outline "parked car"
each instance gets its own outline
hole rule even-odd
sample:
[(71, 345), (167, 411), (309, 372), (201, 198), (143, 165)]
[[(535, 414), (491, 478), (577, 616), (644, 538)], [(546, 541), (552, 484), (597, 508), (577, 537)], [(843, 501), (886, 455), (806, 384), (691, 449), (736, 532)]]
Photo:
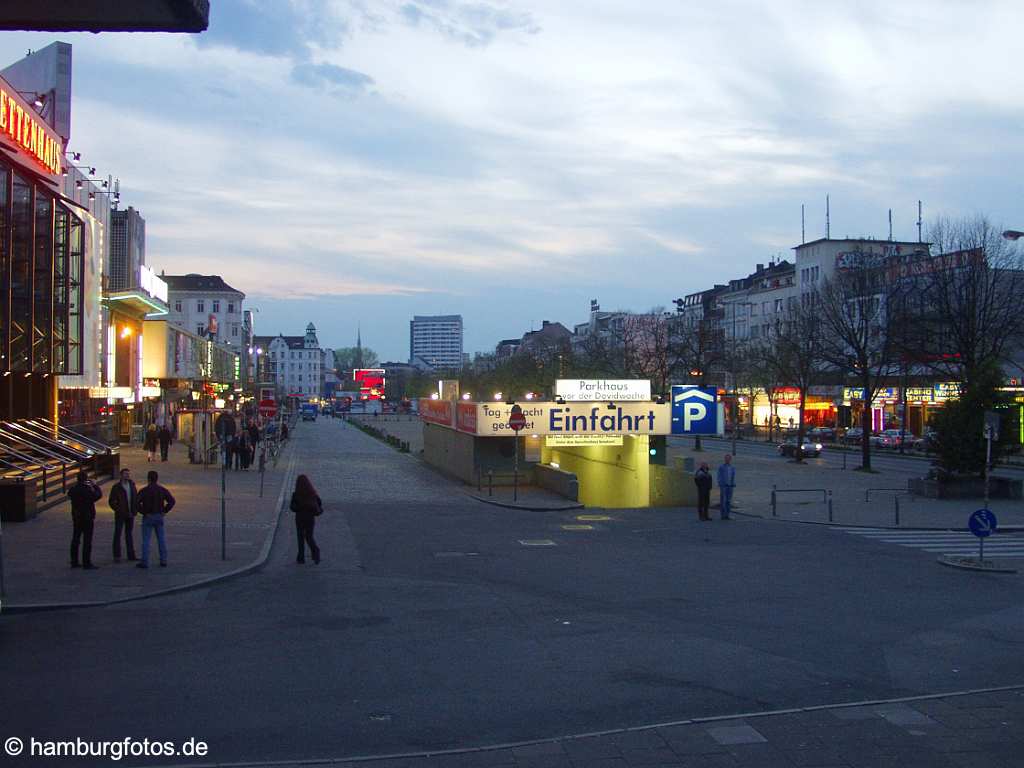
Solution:
[(833, 442), (836, 438), (836, 434), (834, 429), (829, 427), (815, 427), (808, 430), (807, 437), (810, 439), (817, 442)]
[(929, 429), (919, 438), (913, 440), (912, 447), (916, 450), (926, 452), (934, 452), (936, 448), (936, 440), (937, 434), (935, 430)]
[(843, 437), (843, 442), (850, 444), (860, 444), (862, 440), (863, 430), (859, 427), (853, 427), (846, 431)]
[[(798, 441), (796, 437), (792, 437), (787, 439), (778, 446), (778, 451), (781, 456), (791, 457), (795, 457), (797, 452)], [(802, 446), (802, 452), (805, 457), (819, 457), (822, 449), (822, 444), (805, 437)]]
[(913, 435), (908, 432), (903, 433), (901, 438), (901, 429), (887, 429), (871, 437), (871, 444), (877, 447), (894, 449), (899, 448), (903, 439), (909, 441), (913, 441)]

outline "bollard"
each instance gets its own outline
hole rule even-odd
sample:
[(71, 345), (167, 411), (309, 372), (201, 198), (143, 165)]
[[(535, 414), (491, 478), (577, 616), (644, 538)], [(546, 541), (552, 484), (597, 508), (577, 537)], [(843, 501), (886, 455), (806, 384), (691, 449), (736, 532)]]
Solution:
[(62, 462), (62, 493), (67, 493), (67, 464)]
[(48, 495), (47, 480), (47, 472), (45, 468), (43, 468), (42, 473), (42, 500), (46, 501)]
[(828, 520), (831, 524), (833, 521), (833, 505), (832, 492), (830, 489), (828, 492), (828, 502), (827, 500), (828, 508)]
[(489, 497), (493, 497), (493, 470), (488, 470), (489, 485), (489, 489), (488, 493)]
[(894, 495), (895, 509), (895, 526), (900, 528), (900, 510), (899, 497), (896, 495)]
[(771, 498), (772, 516), (775, 517), (777, 516), (776, 487), (776, 485), (772, 485)]

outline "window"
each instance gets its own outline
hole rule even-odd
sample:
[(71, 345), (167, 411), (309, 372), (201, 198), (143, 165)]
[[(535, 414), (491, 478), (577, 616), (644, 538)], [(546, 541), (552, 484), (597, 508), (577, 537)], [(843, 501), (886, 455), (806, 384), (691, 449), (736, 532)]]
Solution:
[(174, 311), (178, 313), (182, 313), (182, 304), (181, 300), (175, 300), (174, 305)]
[(200, 336), (204, 336), (206, 331), (205, 326), (202, 324), (198, 324), (197, 327), (197, 334)]
[(227, 305), (227, 313), (232, 315), (235, 311), (234, 306), (234, 302), (228, 302)]
[(236, 338), (239, 334), (239, 328), (238, 324), (233, 324), (232, 327), (232, 336)]
[(205, 311), (205, 304), (203, 300), (198, 300), (196, 304), (196, 306), (197, 312), (202, 313)]
[(219, 300), (213, 300), (212, 303), (212, 312), (217, 313), (220, 311), (220, 304)]

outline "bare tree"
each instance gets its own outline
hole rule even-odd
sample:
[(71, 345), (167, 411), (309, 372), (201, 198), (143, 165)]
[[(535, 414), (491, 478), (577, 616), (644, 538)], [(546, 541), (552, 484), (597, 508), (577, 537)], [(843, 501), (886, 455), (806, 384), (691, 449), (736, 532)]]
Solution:
[(862, 392), (864, 406), (861, 421), (862, 433), (861, 438), (862, 470), (871, 470), (871, 405), (884, 382), (898, 370), (900, 360), (895, 321), (900, 314), (894, 310), (903, 305), (900, 287), (893, 284), (884, 262), (878, 263), (866, 257), (835, 271), (833, 276), (825, 281), (817, 293), (803, 296), (823, 326), (822, 355), (832, 369), (856, 382)]
[(982, 216), (960, 220), (938, 219), (928, 232), (934, 255), (902, 267), (901, 280), (915, 289), (920, 299), (919, 311), (928, 334), (923, 338), (925, 361), (935, 370), (970, 386), (981, 372), (997, 367), (1006, 368), (1015, 354), (1019, 354), (1024, 321), (1019, 302), (1024, 292), (1024, 256), (1019, 248), (1003, 238), (999, 228)]
[[(671, 318), (668, 324), (669, 330), (669, 358), (671, 362), (670, 369), (675, 377), (700, 386), (706, 386), (712, 370), (720, 364), (722, 359), (723, 343), (722, 332), (717, 326), (713, 318), (703, 318), (692, 322), (678, 315)], [(695, 436), (695, 450), (701, 450), (701, 438)]]
[(824, 330), (819, 312), (813, 301), (792, 302), (775, 323), (771, 340), (771, 359), (767, 362), (775, 368), (775, 374), (781, 383), (799, 388), (799, 413), (796, 454), (796, 461), (803, 461), (802, 447), (805, 434), (804, 418), (807, 392), (820, 375), (824, 361)]

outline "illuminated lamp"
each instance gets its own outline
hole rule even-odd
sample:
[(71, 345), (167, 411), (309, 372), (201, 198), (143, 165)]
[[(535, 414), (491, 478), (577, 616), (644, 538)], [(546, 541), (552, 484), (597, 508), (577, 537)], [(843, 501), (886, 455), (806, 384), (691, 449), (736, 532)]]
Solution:
[(76, 189), (82, 189), (83, 187), (83, 180), (79, 179), (75, 181)]
[(121, 338), (127, 338), (131, 336), (133, 332), (130, 326), (126, 326), (122, 328), (121, 335), (120, 333)]
[(503, 393), (499, 392), (497, 392), (496, 394), (495, 392), (493, 399), (496, 401), (501, 401), (503, 398)]
[(524, 397), (528, 400), (532, 400), (534, 397), (534, 393), (532, 392), (526, 392)]
[(471, 399), (471, 394), (467, 392), (462, 394), (462, 400), (467, 401)]
[(439, 400), (439, 394), (435, 392), (431, 394), (430, 399), (433, 400)]

